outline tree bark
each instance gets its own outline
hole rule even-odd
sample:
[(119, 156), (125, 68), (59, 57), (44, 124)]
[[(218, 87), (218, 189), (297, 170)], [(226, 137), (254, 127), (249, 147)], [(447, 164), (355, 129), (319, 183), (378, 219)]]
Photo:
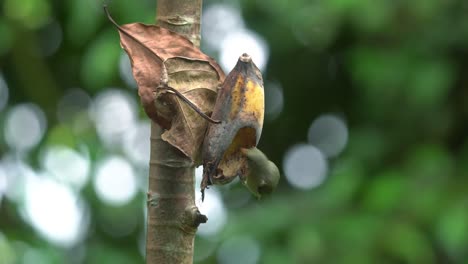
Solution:
[[(193, 162), (176, 148), (161, 139), (161, 134), (165, 131), (152, 121), (151, 128), (151, 147), (150, 162), (149, 185), (147, 205), (148, 212), (147, 219), (146, 264), (170, 264), (193, 263), (194, 239), (198, 224), (206, 222), (206, 216), (200, 214), (195, 204), (195, 197), (194, 174), (195, 168)], [(202, 0), (157, 0), (157, 24), (180, 34), (192, 41), (194, 45), (199, 46), (200, 40), (200, 21)]]

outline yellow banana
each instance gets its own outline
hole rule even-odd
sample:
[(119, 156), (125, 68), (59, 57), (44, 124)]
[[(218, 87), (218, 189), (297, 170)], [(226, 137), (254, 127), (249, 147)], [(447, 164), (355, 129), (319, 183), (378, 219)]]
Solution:
[(241, 151), (241, 148), (249, 149), (256, 146), (260, 138), (263, 124), (264, 114), (264, 97), (263, 80), (260, 72), (249, 55), (243, 53), (240, 57), (236, 65), (226, 78), (218, 94), (211, 118), (222, 122), (218, 124), (209, 124), (205, 137), (202, 150), (203, 163), (204, 167), (203, 178), (201, 185), (202, 192), (208, 185), (215, 184), (222, 184), (230, 181), (239, 175), (243, 177), (246, 175), (248, 167), (246, 157)]

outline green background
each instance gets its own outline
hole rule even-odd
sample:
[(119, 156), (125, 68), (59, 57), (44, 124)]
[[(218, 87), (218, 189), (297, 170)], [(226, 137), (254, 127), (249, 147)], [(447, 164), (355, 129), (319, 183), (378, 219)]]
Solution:
[[(284, 103), (280, 114), (265, 121), (260, 147), (284, 172), (284, 157), (292, 146), (308, 143), (308, 130), (312, 122), (321, 115), (331, 113), (345, 120), (349, 136), (344, 152), (327, 160), (328, 168), (325, 180), (316, 188), (294, 188), (283, 175), (274, 196), (256, 202), (240, 183), (223, 188), (213, 187), (222, 194), (227, 220), (221, 231), (214, 236), (197, 236), (195, 258), (200, 263), (468, 263), (468, 1), (454, 0), (373, 1), (369, 0), (246, 0), (241, 1), (204, 1), (204, 8), (223, 3), (240, 10), (246, 27), (263, 37), (269, 48), (268, 62), (264, 71), (265, 83), (280, 83)], [(98, 161), (110, 154), (124, 155), (121, 150), (105, 146), (86, 114), (76, 116), (65, 122), (56, 116), (60, 100), (72, 87), (79, 87), (92, 98), (111, 87), (116, 87), (138, 102), (137, 91), (118, 73), (121, 53), (117, 31), (105, 18), (99, 1), (0, 0), (0, 72), (9, 88), (8, 105), (0, 112), (0, 156), (3, 160), (13, 155), (36, 171), (41, 169), (41, 151), (51, 145), (61, 145), (77, 150), (85, 146), (90, 160), (90, 180), (76, 194), (87, 204), (89, 225), (79, 241), (71, 246), (62, 246), (50, 242), (29, 224), (23, 213), (24, 199), (11, 199), (5, 196), (0, 201), (0, 263), (143, 263), (141, 236), (144, 232), (144, 192), (141, 188), (130, 202), (120, 206), (111, 206), (100, 201), (92, 183)], [(33, 103), (44, 112), (47, 123), (45, 134), (39, 144), (23, 155), (18, 155), (6, 142), (4, 129), (8, 111), (21, 103)], [(114, 18), (120, 23), (140, 22), (153, 23), (156, 8), (154, 1), (131, 1), (115, 0), (108, 3)], [(105, 225), (124, 225), (134, 223), (127, 233), (115, 233)], [(132, 163), (144, 187), (146, 169)], [(140, 105), (134, 104), (140, 120), (147, 120)], [(218, 58), (219, 54), (202, 43), (209, 55)]]

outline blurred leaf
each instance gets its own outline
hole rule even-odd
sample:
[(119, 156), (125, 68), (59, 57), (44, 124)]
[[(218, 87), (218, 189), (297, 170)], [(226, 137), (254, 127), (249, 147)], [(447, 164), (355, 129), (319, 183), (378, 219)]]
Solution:
[(381, 240), (384, 244), (384, 250), (395, 259), (404, 263), (435, 263), (435, 257), (432, 251), (430, 242), (420, 230), (410, 223), (400, 221), (393, 223), (389, 223), (390, 225), (385, 227), (384, 235), (385, 239)]
[(422, 186), (438, 185), (448, 181), (452, 177), (453, 167), (452, 157), (450, 155), (442, 146), (433, 144), (416, 146), (413, 151), (410, 152), (406, 161), (406, 172), (410, 175)]
[(447, 208), (440, 214), (437, 225), (437, 235), (439, 239), (442, 243), (445, 248), (452, 256), (461, 261), (463, 257), (466, 253), (466, 249), (468, 245), (468, 237), (465, 235), (468, 234), (468, 207), (465, 202), (458, 202), (460, 203), (454, 204)]
[(65, 125), (56, 125), (50, 129), (47, 135), (47, 144), (52, 145), (62, 145), (74, 148), (76, 147), (76, 139), (71, 128)]
[(207, 239), (200, 236), (196, 236), (195, 239), (194, 259), (195, 264), (196, 263), (206, 263), (206, 260), (212, 255), (213, 255), (215, 250), (218, 243), (219, 242), (213, 239)]
[(317, 260), (323, 255), (324, 251), (324, 246), (320, 234), (315, 230), (314, 226), (310, 225), (302, 225), (291, 228), (289, 234), (288, 243), (290, 255), (291, 259), (294, 259), (294, 263), (313, 263)]
[(289, 251), (284, 248), (286, 247), (282, 246), (269, 246), (263, 254), (261, 258), (262, 261), (259, 263), (272, 264), (279, 264), (290, 263), (292, 259), (292, 258)]
[(12, 264), (17, 262), (17, 257), (13, 249), (10, 245), (8, 240), (0, 231), (0, 263), (7, 264)]
[(143, 214), (141, 206), (142, 204), (141, 199), (134, 199), (130, 203), (123, 206), (111, 206), (104, 204), (100, 204), (99, 208), (99, 212), (96, 213), (95, 219), (95, 223), (98, 224), (98, 228), (102, 231), (108, 235), (117, 239), (122, 238), (128, 237), (135, 233), (139, 224), (143, 222)]
[(391, 171), (386, 171), (381, 174), (375, 176), (367, 190), (368, 190), (364, 201), (364, 206), (370, 210), (385, 213), (390, 213), (394, 210), (398, 208), (403, 202), (404, 196), (402, 195), (406, 192), (408, 181), (408, 179), (404, 176), (397, 170), (389, 170)]
[[(290, 223), (293, 217), (292, 210), (287, 201), (281, 199), (279, 200), (270, 200), (264, 199), (265, 202), (256, 205), (245, 209), (235, 215), (230, 215), (230, 221), (237, 223), (234, 225), (227, 225), (223, 233), (223, 237), (229, 237), (240, 232), (251, 233), (255, 234), (257, 238), (266, 237), (274, 237), (278, 231), (279, 232), (287, 227)], [(261, 225), (252, 225), (253, 222), (262, 223)], [(268, 222), (264, 220), (268, 218)]]
[(357, 5), (358, 1), (352, 0), (329, 0), (328, 3), (330, 6), (332, 8), (336, 10), (343, 11), (348, 11), (353, 8)]
[(118, 74), (118, 64), (121, 52), (120, 47), (115, 43), (118, 43), (118, 35), (110, 28), (98, 36), (90, 45), (85, 55), (84, 56), (81, 71), (81, 75), (86, 89), (93, 90), (102, 89), (104, 85), (109, 85)]
[(336, 12), (323, 2), (315, 2), (303, 7), (300, 9), (296, 10), (296, 14), (292, 18), (291, 26), (295, 35), (303, 44), (312, 46), (315, 50), (321, 50), (327, 47), (334, 40), (339, 22), (339, 18), (340, 18)]
[(59, 258), (61, 257), (57, 256), (57, 253), (52, 250), (50, 250), (42, 248), (28, 248), (28, 249), (22, 252), (22, 259), (24, 263), (45, 264), (58, 264), (62, 262), (64, 258)]
[(405, 82), (407, 73), (410, 67), (409, 57), (407, 53), (401, 50), (395, 50), (381, 49), (369, 47), (358, 47), (351, 52), (351, 63), (350, 68), (353, 79), (357, 84), (362, 96), (370, 108), (377, 114), (386, 113), (382, 111), (388, 110), (389, 105), (398, 100), (401, 95), (401, 91), (405, 88)]
[(421, 107), (425, 108), (438, 106), (446, 100), (450, 88), (453, 82), (453, 71), (450, 66), (450, 64), (439, 62), (424, 61), (419, 63), (412, 68), (413, 70), (409, 82), (409, 86), (406, 90), (409, 98), (408, 99), (410, 104), (415, 107)]
[[(284, 16), (284, 14), (291, 14), (300, 9), (299, 7), (306, 2), (304, 0), (292, 1), (289, 2), (281, 0), (272, 0), (267, 2), (260, 1), (261, 8), (268, 12), (273, 16), (276, 17), (281, 18), (279, 22), (286, 22), (288, 21), (287, 17)], [(252, 1), (247, 1), (250, 2)]]
[(459, 170), (459, 174), (464, 175), (468, 175), (468, 138), (466, 138), (461, 147), (460, 151), (459, 160), (460, 160), (457, 167)]
[(420, 20), (424, 20), (433, 19), (435, 15), (436, 16), (440, 14), (444, 7), (444, 5), (448, 5), (449, 1), (427, 0), (415, 0), (413, 1), (407, 1), (406, 0), (405, 5), (409, 10), (414, 18)]
[(367, 169), (373, 166), (377, 165), (381, 165), (384, 154), (393, 146), (389, 144), (388, 136), (387, 136), (385, 131), (382, 131), (377, 128), (373, 127), (357, 127), (351, 129), (349, 142), (345, 152), (345, 155), (356, 162), (360, 162), (361, 164), (365, 164)]
[(143, 260), (138, 256), (134, 254), (134, 250), (125, 249), (112, 246), (108, 244), (104, 244), (103, 242), (97, 241), (89, 244), (87, 256), (85, 263), (94, 264), (110, 263), (117, 264), (142, 263)]
[(100, 23), (105, 17), (102, 11), (102, 3), (99, 1), (82, 0), (84, 1), (66, 1), (67, 7), (66, 26), (66, 30), (67, 38), (72, 46), (81, 46), (90, 42), (94, 36)]
[(351, 10), (351, 15), (352, 21), (356, 26), (357, 28), (361, 30), (365, 33), (369, 33), (378, 32), (384, 30), (392, 18), (394, 12), (397, 5), (391, 1), (383, 1), (361, 0), (356, 0), (351, 2), (355, 3), (354, 4)]
[(324, 184), (318, 188), (317, 193), (318, 197), (317, 200), (321, 199), (324, 205), (329, 208), (344, 207), (351, 202), (354, 196), (357, 192), (362, 182), (365, 173), (363, 169), (355, 158), (343, 159), (344, 160), (339, 161)]
[(10, 0), (4, 0), (4, 12), (6, 16), (23, 24), (23, 26), (33, 29), (39, 28), (47, 23), (50, 18), (51, 12), (50, 8), (49, 1), (45, 0), (24, 0), (20, 1)]
[(140, 21), (144, 23), (148, 23), (149, 24), (154, 23), (155, 19), (156, 3), (157, 2), (148, 0), (139, 1), (138, 2), (132, 1), (118, 1), (112, 2), (112, 10), (115, 10), (117, 14), (120, 12), (125, 19), (125, 21)]
[(445, 201), (444, 198), (451, 199), (445, 195), (448, 181), (452, 178), (453, 166), (451, 158), (447, 152), (441, 147), (437, 145), (422, 145), (417, 147), (411, 152), (408, 155), (405, 166), (405, 173), (412, 178), (408, 185), (409, 191), (404, 205), (408, 211), (418, 217), (421, 221), (428, 222), (432, 222), (434, 218), (440, 213), (440, 209)]
[(364, 252), (369, 250), (373, 246), (375, 238), (375, 234), (381, 227), (383, 223), (380, 220), (376, 215), (371, 215), (361, 211), (356, 211), (355, 213), (351, 212), (335, 216), (334, 219), (329, 219), (325, 225), (329, 234), (328, 239), (344, 252), (355, 251), (353, 250)]
[(0, 42), (0, 56), (1, 56), (7, 53), (10, 49), (12, 44), (13, 32), (10, 27), (8, 23), (4, 19), (0, 18), (0, 37), (1, 35)]

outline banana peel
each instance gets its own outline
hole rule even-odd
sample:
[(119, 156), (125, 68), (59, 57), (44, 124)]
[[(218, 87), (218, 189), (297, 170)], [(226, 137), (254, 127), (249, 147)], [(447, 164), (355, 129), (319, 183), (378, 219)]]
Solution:
[(209, 124), (202, 147), (202, 154), (204, 170), (201, 185), (202, 194), (209, 185), (216, 184), (224, 184), (233, 180), (236, 176), (240, 176), (242, 181), (247, 173), (248, 167), (246, 156), (241, 150), (256, 147), (259, 141), (262, 131), (264, 116), (264, 94), (263, 81), (261, 73), (254, 63), (249, 55), (243, 53), (240, 57), (236, 65), (226, 78), (218, 94), (211, 118), (221, 122), (218, 124)]

